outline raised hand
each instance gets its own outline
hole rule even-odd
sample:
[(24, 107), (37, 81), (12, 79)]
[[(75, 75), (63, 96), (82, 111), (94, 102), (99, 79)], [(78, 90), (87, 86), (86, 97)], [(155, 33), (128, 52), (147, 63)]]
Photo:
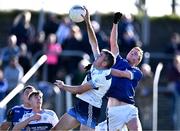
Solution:
[(64, 85), (64, 82), (60, 80), (56, 80), (54, 84), (55, 85), (60, 89), (63, 89)]
[(122, 13), (118, 12), (117, 11), (114, 15), (113, 19), (113, 23), (116, 24), (119, 22), (122, 16)]
[(84, 19), (86, 23), (90, 22), (90, 15), (88, 10), (84, 5), (83, 7), (85, 11), (86, 9), (86, 15), (84, 16), (83, 14), (82, 16)]

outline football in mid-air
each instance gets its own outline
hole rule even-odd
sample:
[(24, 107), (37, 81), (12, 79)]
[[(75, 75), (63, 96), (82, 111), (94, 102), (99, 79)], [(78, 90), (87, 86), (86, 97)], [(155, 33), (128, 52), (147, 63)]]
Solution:
[(69, 16), (72, 21), (78, 23), (83, 21), (84, 19), (81, 15), (85, 16), (86, 15), (86, 11), (83, 7), (79, 5), (76, 5), (72, 7), (69, 11)]

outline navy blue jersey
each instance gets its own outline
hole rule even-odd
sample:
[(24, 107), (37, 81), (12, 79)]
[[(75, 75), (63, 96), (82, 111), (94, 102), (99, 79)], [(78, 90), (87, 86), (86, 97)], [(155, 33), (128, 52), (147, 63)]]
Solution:
[(122, 70), (126, 70), (130, 71), (132, 77), (131, 79), (125, 78), (123, 78), (112, 76), (112, 81), (111, 86), (106, 95), (106, 96), (115, 98), (119, 100), (130, 104), (134, 104), (135, 88), (137, 86), (138, 82), (142, 77), (142, 73), (139, 68), (135, 67), (131, 67), (131, 66), (126, 59), (123, 59), (119, 54), (116, 59), (116, 63), (115, 64), (112, 68)]
[(12, 122), (12, 127), (11, 128), (17, 123), (18, 123), (23, 116), (24, 114), (29, 113), (33, 110), (32, 109), (24, 107), (24, 105), (18, 105), (20, 106), (16, 106), (9, 110), (8, 113), (7, 117), (7, 121)]

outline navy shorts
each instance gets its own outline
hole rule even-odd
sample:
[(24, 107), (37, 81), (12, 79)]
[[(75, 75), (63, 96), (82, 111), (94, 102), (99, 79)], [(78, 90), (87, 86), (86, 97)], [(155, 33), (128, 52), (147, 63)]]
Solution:
[(95, 129), (95, 127), (97, 124), (100, 114), (100, 108), (95, 107), (91, 105), (90, 104), (83, 101), (79, 99), (77, 99), (76, 105), (68, 111), (69, 116), (70, 115), (80, 122), (81, 124), (89, 127)]

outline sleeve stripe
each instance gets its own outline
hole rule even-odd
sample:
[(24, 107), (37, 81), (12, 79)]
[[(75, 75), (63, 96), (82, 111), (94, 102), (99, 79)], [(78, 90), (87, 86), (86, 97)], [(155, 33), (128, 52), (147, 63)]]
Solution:
[(129, 79), (133, 80), (134, 79), (134, 75), (133, 74), (130, 70), (125, 70), (128, 71), (130, 74), (131, 78)]
[(111, 74), (110, 74), (106, 76), (106, 80), (108, 80), (112, 78)]

